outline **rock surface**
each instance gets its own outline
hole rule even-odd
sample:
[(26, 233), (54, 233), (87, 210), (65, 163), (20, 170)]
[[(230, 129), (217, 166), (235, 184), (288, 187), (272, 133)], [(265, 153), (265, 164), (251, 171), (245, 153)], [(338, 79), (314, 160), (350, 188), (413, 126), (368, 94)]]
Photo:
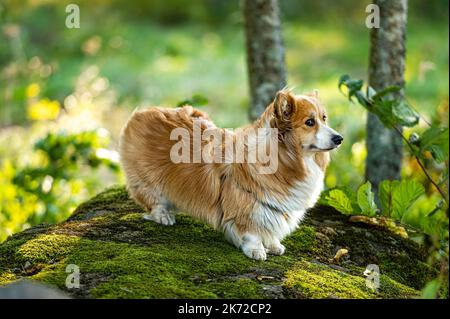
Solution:
[[(221, 233), (185, 215), (177, 215), (176, 226), (162, 226), (141, 218), (144, 211), (129, 198), (124, 188), (120, 186), (108, 189), (77, 208), (68, 220), (56, 225), (39, 225), (15, 235), (0, 245), (0, 285), (27, 278), (59, 288), (71, 297), (78, 298), (414, 298), (420, 296), (419, 291), (435, 272), (426, 263), (426, 254), (417, 243), (398, 236), (386, 230), (369, 225), (349, 222), (347, 217), (328, 207), (320, 206), (311, 210), (300, 227), (283, 242), (287, 249), (284, 256), (271, 256), (265, 261), (250, 260), (234, 247), (226, 242)], [(379, 288), (374, 290), (367, 286), (364, 272), (369, 263), (379, 268)], [(79, 287), (66, 287), (67, 276), (72, 275), (73, 266), (69, 270), (68, 265), (75, 265), (79, 268)]]

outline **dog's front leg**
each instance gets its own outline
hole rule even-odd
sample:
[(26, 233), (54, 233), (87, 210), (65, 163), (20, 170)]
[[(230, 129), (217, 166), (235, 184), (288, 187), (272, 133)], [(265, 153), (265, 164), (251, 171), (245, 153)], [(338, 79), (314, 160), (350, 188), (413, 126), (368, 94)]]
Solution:
[(260, 236), (247, 231), (246, 232), (238, 231), (234, 221), (228, 221), (223, 225), (223, 229), (225, 237), (228, 241), (232, 243), (238, 248), (240, 248), (247, 257), (258, 260), (265, 260), (267, 256), (266, 255), (266, 251), (262, 243), (262, 240)]
[(284, 245), (281, 244), (279, 239), (273, 236), (271, 236), (271, 237), (264, 240), (263, 244), (265, 248), (267, 253), (275, 255), (283, 255), (285, 251), (285, 249)]
[(244, 254), (248, 257), (257, 260), (265, 260), (267, 256), (266, 255), (266, 251), (262, 243), (262, 240), (260, 236), (248, 233), (247, 233), (242, 237), (242, 241), (241, 248)]

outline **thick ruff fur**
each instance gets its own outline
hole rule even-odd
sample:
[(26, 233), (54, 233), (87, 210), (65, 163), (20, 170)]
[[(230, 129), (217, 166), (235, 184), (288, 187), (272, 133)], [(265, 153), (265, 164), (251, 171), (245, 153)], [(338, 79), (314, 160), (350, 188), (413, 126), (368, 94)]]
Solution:
[[(316, 93), (297, 96), (288, 91), (280, 91), (258, 120), (238, 133), (215, 127), (206, 114), (189, 106), (174, 109), (154, 108), (134, 112), (122, 132), (120, 142), (120, 156), (127, 180), (127, 186), (131, 197), (149, 211), (145, 218), (166, 225), (174, 225), (176, 209), (204, 221), (225, 233), (226, 238), (252, 259), (266, 260), (266, 253), (283, 254), (285, 249), (280, 241), (294, 230), (302, 219), (307, 209), (315, 204), (323, 187), (324, 173), (329, 161), (328, 151), (338, 146), (342, 139), (337, 133), (326, 125), (326, 115)], [(257, 163), (174, 163), (170, 157), (171, 148), (178, 141), (170, 139), (171, 131), (176, 128), (185, 128), (193, 135), (193, 120), (201, 120), (201, 130), (219, 130), (223, 134), (231, 134), (233, 140), (248, 129), (267, 127), (278, 129), (278, 168), (274, 174), (256, 174)]]

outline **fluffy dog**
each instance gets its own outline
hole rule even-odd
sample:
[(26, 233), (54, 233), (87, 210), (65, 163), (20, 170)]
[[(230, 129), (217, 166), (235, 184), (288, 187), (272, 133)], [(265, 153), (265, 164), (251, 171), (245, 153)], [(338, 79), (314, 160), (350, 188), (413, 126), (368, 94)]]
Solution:
[[(315, 204), (323, 188), (324, 173), (329, 162), (329, 151), (339, 146), (344, 138), (327, 125), (327, 116), (317, 94), (294, 95), (291, 91), (283, 90), (277, 93), (274, 100), (255, 123), (235, 132), (216, 127), (206, 114), (189, 106), (181, 108), (151, 108), (134, 112), (123, 129), (119, 146), (122, 165), (126, 176), (128, 191), (132, 198), (149, 212), (143, 217), (164, 225), (174, 225), (176, 211), (182, 211), (223, 231), (227, 239), (243, 251), (246, 256), (258, 260), (266, 260), (266, 253), (280, 255), (286, 250), (281, 241), (296, 228), (307, 210)], [(247, 151), (254, 149), (257, 143), (264, 144), (274, 139), (277, 147), (276, 154), (271, 157), (277, 161), (277, 169), (270, 173), (258, 173), (263, 164), (259, 158), (252, 162), (247, 154), (243, 161), (236, 161), (236, 155), (225, 155), (228, 145), (234, 151), (239, 145)], [(214, 147), (206, 140), (196, 141), (194, 137), (196, 124), (201, 133), (211, 136), (218, 132), (223, 138)], [(188, 161), (173, 160), (180, 148), (187, 151)], [(216, 161), (194, 160), (197, 155), (211, 155), (214, 149)], [(187, 133), (185, 140), (174, 139), (174, 132), (180, 129)], [(270, 129), (260, 137), (253, 133), (259, 129)]]

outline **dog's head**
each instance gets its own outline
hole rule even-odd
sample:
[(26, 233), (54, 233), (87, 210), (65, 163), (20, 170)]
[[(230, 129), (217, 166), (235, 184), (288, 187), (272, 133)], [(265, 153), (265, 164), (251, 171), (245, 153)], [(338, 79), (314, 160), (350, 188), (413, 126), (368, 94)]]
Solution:
[(343, 137), (338, 133), (327, 125), (327, 114), (319, 99), (317, 91), (312, 94), (298, 95), (293, 95), (289, 90), (283, 90), (278, 92), (273, 103), (267, 110), (270, 114), (272, 119), (272, 127), (277, 127), (281, 132), (281, 134), (292, 134), (296, 141), (299, 141), (302, 152), (325, 152), (337, 148), (343, 142)]

